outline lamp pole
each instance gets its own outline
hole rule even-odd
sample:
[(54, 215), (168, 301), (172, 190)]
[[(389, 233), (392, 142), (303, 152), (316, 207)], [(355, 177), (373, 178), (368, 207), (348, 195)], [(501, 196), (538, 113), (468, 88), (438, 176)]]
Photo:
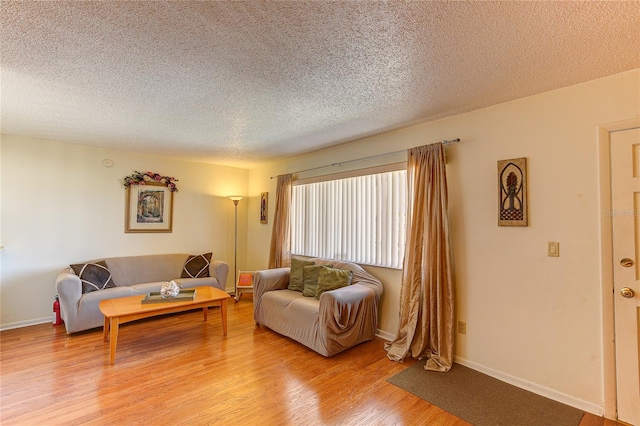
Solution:
[(232, 200), (234, 204), (235, 215), (234, 226), (235, 224), (234, 230), (235, 228), (234, 237), (234, 290), (237, 283), (237, 238), (238, 234), (237, 225), (237, 209), (239, 201), (244, 197), (242, 196), (227, 196)]

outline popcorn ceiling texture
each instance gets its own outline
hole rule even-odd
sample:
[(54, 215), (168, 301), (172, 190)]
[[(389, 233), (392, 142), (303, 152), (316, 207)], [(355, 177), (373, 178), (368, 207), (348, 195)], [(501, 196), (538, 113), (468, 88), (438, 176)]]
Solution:
[(245, 167), (425, 121), (436, 119), (640, 67), (640, 1), (596, 2), (356, 2), (348, 1), (246, 2), (68, 2), (1, 1), (1, 132)]

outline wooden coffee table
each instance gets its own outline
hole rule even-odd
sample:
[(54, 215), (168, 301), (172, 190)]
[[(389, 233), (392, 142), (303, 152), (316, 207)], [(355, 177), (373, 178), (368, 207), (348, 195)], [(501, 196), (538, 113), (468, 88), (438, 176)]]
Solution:
[(104, 316), (103, 342), (110, 341), (110, 364), (114, 364), (117, 344), (119, 325), (144, 318), (202, 308), (205, 322), (207, 319), (208, 307), (220, 306), (222, 321), (223, 335), (227, 336), (227, 299), (231, 297), (224, 291), (210, 286), (196, 287), (194, 300), (187, 301), (141, 304), (146, 295), (140, 295), (104, 300), (100, 302), (99, 307)]

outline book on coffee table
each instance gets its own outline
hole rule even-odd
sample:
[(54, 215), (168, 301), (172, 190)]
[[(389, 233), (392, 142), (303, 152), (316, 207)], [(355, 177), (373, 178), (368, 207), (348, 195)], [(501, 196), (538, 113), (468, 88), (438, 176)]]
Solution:
[(177, 296), (170, 298), (162, 298), (161, 293), (159, 292), (152, 292), (148, 294), (142, 299), (141, 304), (159, 303), (174, 302), (186, 301), (190, 301), (194, 300), (196, 291), (195, 289), (192, 290), (181, 290)]

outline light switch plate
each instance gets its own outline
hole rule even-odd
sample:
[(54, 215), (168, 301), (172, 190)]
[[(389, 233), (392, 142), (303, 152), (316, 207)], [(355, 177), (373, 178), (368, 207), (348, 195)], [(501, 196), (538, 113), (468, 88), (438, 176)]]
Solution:
[(559, 257), (559, 242), (548, 242), (548, 256), (551, 257)]

